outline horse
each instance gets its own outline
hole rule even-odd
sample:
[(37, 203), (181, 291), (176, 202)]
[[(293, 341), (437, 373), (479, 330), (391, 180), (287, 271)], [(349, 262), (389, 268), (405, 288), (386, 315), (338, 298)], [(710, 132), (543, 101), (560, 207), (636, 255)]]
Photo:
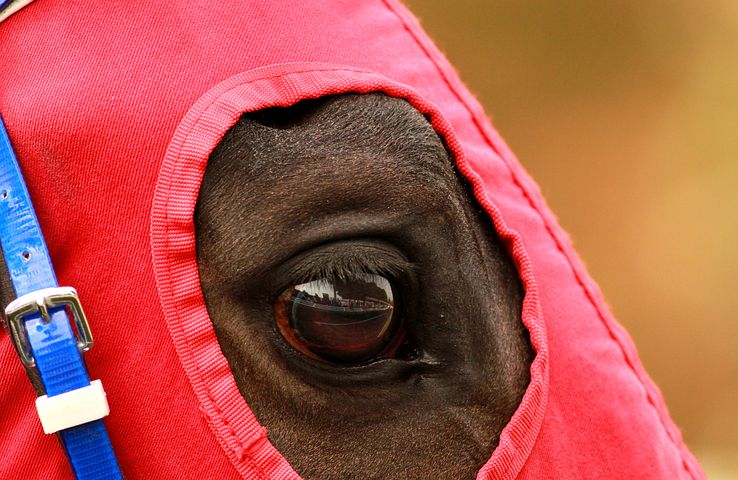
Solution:
[[(42, 436), (23, 364), (39, 396), (81, 391), (96, 381), (98, 411), (71, 422), (61, 434), (96, 428), (91, 447), (73, 455), (94, 470), (104, 460), (114, 477), (308, 479), (399, 478), (705, 478), (670, 418), (658, 390), (641, 367), (634, 345), (612, 316), (541, 193), (489, 122), (482, 109), (413, 17), (397, 2), (240, 2), (204, 5), (190, 1), (144, 2), (133, 9), (121, 2), (74, 3), (37, 0), (0, 25), (0, 109), (24, 179), (1, 187), (0, 204), (10, 219), (32, 197), (38, 218), (35, 251), (19, 241), (11, 259), (25, 266), (9, 273), (0, 260), (0, 301), (14, 301), (8, 273), (23, 275), (43, 259), (49, 276), (33, 298), (38, 309), (47, 308), (46, 286), (59, 281), (79, 292), (95, 333), (95, 348), (81, 359), (92, 338), (64, 336), (79, 384), (50, 392), (43, 389), (58, 370), (56, 362), (18, 363), (12, 345), (24, 347), (23, 335), (2, 338), (0, 400), (4, 413), (0, 445), (10, 461), (0, 463), (0, 477), (68, 478), (76, 468), (69, 448)], [(22, 323), (41, 349), (58, 323), (41, 324), (34, 317)]]

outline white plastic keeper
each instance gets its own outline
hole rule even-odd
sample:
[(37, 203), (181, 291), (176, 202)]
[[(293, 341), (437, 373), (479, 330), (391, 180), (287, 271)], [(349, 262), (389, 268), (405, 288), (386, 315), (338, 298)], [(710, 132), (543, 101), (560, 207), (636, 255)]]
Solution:
[(36, 406), (43, 429), (46, 434), (50, 434), (102, 418), (109, 414), (109, 407), (104, 389), (100, 380), (94, 380), (88, 386), (50, 397), (46, 395), (36, 398)]

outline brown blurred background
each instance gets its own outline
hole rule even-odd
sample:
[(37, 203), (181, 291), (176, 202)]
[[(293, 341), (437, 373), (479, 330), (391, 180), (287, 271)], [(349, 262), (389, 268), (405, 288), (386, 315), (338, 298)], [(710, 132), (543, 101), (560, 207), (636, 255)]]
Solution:
[(629, 330), (639, 348), (642, 361), (663, 392), (675, 420), (712, 479), (738, 478), (738, 0), (405, 0), (484, 106), (522, 163), (536, 179), (621, 323)]

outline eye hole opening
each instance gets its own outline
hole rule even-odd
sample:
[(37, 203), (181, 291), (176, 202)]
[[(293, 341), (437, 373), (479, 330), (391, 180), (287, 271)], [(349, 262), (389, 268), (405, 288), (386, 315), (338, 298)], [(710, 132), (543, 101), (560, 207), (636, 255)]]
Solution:
[(275, 319), (278, 330), (289, 345), (309, 358), (326, 363), (345, 366), (369, 363), (379, 359), (411, 356), (413, 349), (408, 345), (406, 327), (403, 320), (403, 314), (397, 289), (389, 278), (379, 275), (366, 273), (350, 278), (322, 278), (289, 287), (277, 299), (274, 304)]

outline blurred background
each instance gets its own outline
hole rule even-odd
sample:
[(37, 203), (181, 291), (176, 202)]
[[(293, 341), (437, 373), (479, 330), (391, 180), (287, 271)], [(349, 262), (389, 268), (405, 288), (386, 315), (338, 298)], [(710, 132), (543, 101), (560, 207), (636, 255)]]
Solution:
[(632, 334), (646, 368), (662, 390), (675, 421), (711, 479), (738, 479), (738, 154), (738, 0), (405, 0), (492, 116), (494, 124), (541, 187), (618, 318)]

